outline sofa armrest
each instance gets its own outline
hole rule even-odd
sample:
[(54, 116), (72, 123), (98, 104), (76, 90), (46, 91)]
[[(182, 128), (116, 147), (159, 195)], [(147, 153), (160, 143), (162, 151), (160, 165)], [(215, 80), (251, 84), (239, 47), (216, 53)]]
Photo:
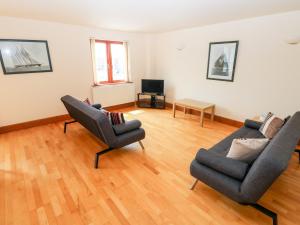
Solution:
[(262, 124), (262, 122), (255, 121), (253, 120), (247, 119), (246, 121), (245, 119), (244, 126), (252, 129), (254, 129), (259, 130)]
[(200, 149), (196, 155), (196, 159), (199, 163), (204, 165), (217, 171), (224, 174), (239, 180), (243, 180), (247, 172), (248, 168), (248, 164), (244, 162), (222, 156), (210, 151), (208, 151), (204, 149)]
[(112, 126), (114, 131), (116, 135), (121, 135), (128, 132), (135, 130), (141, 127), (141, 122), (138, 120), (129, 120), (131, 121), (126, 121), (126, 122), (121, 124), (115, 125)]
[(92, 104), (91, 106), (97, 109), (101, 109), (102, 107), (102, 105), (100, 104)]

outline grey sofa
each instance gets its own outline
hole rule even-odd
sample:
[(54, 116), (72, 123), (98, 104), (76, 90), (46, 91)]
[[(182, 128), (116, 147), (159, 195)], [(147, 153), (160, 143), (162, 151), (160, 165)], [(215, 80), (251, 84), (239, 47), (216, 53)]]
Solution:
[(65, 106), (70, 116), (74, 119), (73, 121), (65, 122), (64, 132), (66, 133), (67, 125), (74, 122), (78, 122), (108, 146), (108, 148), (100, 152), (96, 153), (95, 162), (95, 168), (98, 168), (98, 164), (99, 156), (112, 150), (122, 147), (138, 141), (141, 146), (143, 150), (144, 148), (141, 140), (145, 138), (145, 132), (143, 128), (141, 128), (141, 122), (137, 120), (126, 121), (126, 123), (113, 126), (111, 125), (107, 116), (98, 109), (101, 108), (101, 105), (97, 105), (91, 106), (71, 96), (67, 95), (61, 98), (61, 100)]
[(259, 131), (261, 123), (249, 120), (245, 121), (244, 126), (214, 146), (208, 150), (200, 149), (191, 164), (190, 169), (191, 175), (197, 179), (191, 189), (194, 188), (198, 180), (203, 182), (218, 191), (235, 201), (241, 204), (250, 205), (273, 218), (273, 224), (277, 224), (277, 214), (256, 203), (287, 167), (292, 154), (300, 138), (300, 112), (297, 112), (290, 118), (270, 142), (256, 160), (250, 165), (238, 160), (227, 158), (226, 155), (231, 145), (233, 139), (238, 138), (263, 138), (263, 136)]

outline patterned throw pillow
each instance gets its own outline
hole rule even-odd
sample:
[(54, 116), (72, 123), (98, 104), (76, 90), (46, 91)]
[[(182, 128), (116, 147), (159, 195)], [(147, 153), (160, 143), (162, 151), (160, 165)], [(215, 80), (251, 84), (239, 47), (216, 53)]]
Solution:
[(231, 146), (229, 151), (226, 157), (232, 158), (235, 159), (246, 162), (247, 163), (252, 163), (259, 155), (264, 149), (270, 140), (266, 138), (248, 139), (244, 138), (246, 139), (234, 139)]
[(284, 124), (284, 120), (283, 120), (275, 115), (271, 113), (269, 113), (259, 130), (266, 138), (272, 139), (275, 135), (280, 129)]
[(89, 98), (86, 98), (83, 102), (89, 105), (91, 105)]
[(100, 110), (108, 117), (108, 118), (111, 124), (112, 125), (116, 125), (120, 124), (125, 123), (125, 121), (123, 113), (119, 112), (110, 112), (103, 109)]

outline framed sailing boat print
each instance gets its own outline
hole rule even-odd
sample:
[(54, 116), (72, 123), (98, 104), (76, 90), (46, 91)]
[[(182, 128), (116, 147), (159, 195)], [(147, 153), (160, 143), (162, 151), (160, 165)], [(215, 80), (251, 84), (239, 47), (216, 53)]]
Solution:
[(0, 59), (2, 67), (4, 74), (13, 74), (30, 73), (51, 72), (53, 71), (50, 57), (48, 45), (47, 41), (39, 40), (28, 40), (6, 39), (0, 39)]
[(238, 49), (238, 46), (239, 42), (237, 41), (229, 41), (225, 42), (213, 42), (209, 44), (209, 54), (208, 58), (207, 75), (207, 79), (216, 80), (229, 81), (233, 82), (234, 78), (235, 67)]

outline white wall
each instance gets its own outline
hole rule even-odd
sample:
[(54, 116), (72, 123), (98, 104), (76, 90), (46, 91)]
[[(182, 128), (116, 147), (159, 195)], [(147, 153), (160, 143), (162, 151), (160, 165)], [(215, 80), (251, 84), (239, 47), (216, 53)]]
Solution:
[(61, 95), (69, 94), (81, 99), (92, 96), (91, 86), (93, 83), (93, 75), (89, 41), (90, 37), (109, 40), (124, 40), (129, 41), (131, 65), (131, 73), (132, 81), (136, 83), (136, 90), (140, 91), (140, 79), (146, 72), (146, 35), (140, 34), (111, 31), (57, 23), (30, 20), (5, 17), (0, 17), (0, 38), (5, 39), (35, 39), (48, 40), (49, 47), (54, 73), (42, 73), (11, 75), (3, 75), (2, 69), (0, 69), (0, 126), (18, 123), (53, 116), (65, 114), (66, 112), (60, 100)]
[[(166, 93), (169, 102), (176, 98), (192, 98), (215, 103), (217, 107), (216, 114), (239, 120), (253, 117), (267, 111), (271, 111), (283, 116), (291, 114), (300, 108), (300, 45), (288, 45), (284, 41), (294, 36), (300, 36), (300, 11), (245, 20), (171, 32), (155, 35), (151, 43), (153, 71), (157, 78), (165, 79)], [(209, 42), (222, 41), (240, 40), (234, 82), (215, 81), (206, 79)], [(186, 46), (182, 52), (175, 49), (179, 46)]]
[[(141, 34), (111, 31), (93, 28), (56, 23), (4, 17), (0, 17), (0, 38), (31, 39), (37, 39), (48, 40), (54, 72), (16, 75), (3, 75), (0, 68), (0, 126), (18, 123), (67, 113), (59, 100), (64, 94), (69, 94), (81, 99), (92, 96), (91, 86), (93, 82), (92, 64), (90, 56), (89, 37), (95, 37), (100, 39), (121, 40), (128, 40), (130, 45), (131, 71), (132, 79), (135, 83), (137, 93), (140, 89), (140, 79), (144, 77), (165, 79), (167, 100), (171, 101), (175, 98), (182, 98), (186, 97), (213, 102), (217, 105), (217, 114), (239, 120), (255, 116), (267, 111), (272, 111), (282, 116), (292, 113), (300, 109), (300, 45), (287, 45), (284, 40), (300, 34), (300, 11), (251, 19), (159, 34)], [(206, 80), (207, 59), (209, 42), (229, 40), (240, 40), (234, 83), (228, 82)], [(186, 46), (182, 52), (175, 49), (179, 46)]]

